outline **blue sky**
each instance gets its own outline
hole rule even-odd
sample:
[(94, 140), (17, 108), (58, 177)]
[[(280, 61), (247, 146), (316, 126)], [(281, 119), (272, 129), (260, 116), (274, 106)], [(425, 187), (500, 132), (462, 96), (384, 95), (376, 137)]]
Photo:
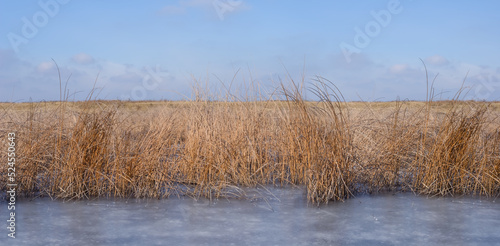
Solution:
[(424, 60), (431, 78), (439, 74), (435, 83), (436, 99), (450, 99), (460, 87), (467, 74), (468, 98), (482, 100), (500, 100), (500, 24), (500, 1), (429, 1), (425, 0), (343, 1), (279, 1), (275, 0), (255, 1), (244, 0), (106, 1), (47, 0), (33, 1), (0, 1), (0, 101), (58, 100), (60, 95), (58, 75), (52, 58), (58, 63), (63, 81), (68, 80), (68, 89), (72, 99), (80, 100), (85, 98), (96, 81), (100, 99), (130, 99), (134, 100), (183, 99), (191, 96), (191, 86), (197, 81), (215, 91), (228, 86), (235, 77), (231, 90), (234, 94), (242, 93), (251, 82), (259, 85), (263, 92), (271, 93), (281, 78), (286, 81), (288, 71), (294, 80), (300, 80), (303, 75), (307, 83), (316, 76), (321, 76), (336, 84), (348, 100), (385, 101), (399, 99), (425, 100), (426, 87), (425, 70), (420, 59)]

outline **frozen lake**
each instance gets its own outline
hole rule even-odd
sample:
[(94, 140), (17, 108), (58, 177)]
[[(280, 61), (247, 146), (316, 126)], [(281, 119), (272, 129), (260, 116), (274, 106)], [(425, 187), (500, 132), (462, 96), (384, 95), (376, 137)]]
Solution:
[[(335, 202), (319, 207), (307, 204), (303, 190), (287, 188), (271, 188), (269, 193), (262, 190), (248, 192), (249, 198), (211, 201), (205, 199), (179, 198), (173, 197), (161, 200), (113, 199), (101, 199), (63, 202), (59, 200), (53, 201), (47, 198), (19, 201), (16, 207), (17, 234), (15, 239), (7, 238), (7, 227), (3, 225), (1, 245), (500, 245), (500, 203), (494, 199), (462, 197), (429, 198), (408, 193), (361, 195), (343, 202)], [(0, 210), (5, 225), (8, 218), (6, 202), (1, 201)]]

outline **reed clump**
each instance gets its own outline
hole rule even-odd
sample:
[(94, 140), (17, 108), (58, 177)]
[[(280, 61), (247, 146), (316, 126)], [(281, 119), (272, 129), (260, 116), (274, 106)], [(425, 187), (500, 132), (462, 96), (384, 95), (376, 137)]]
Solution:
[[(500, 131), (498, 103), (477, 102), (460, 100), (415, 102), (401, 101), (378, 103), (345, 102), (340, 91), (331, 83), (322, 78), (317, 78), (309, 89), (319, 100), (309, 102), (304, 98), (305, 82), (281, 83), (278, 95), (241, 100), (231, 94), (209, 95), (201, 90), (196, 92), (196, 100), (180, 102), (134, 102), (89, 100), (78, 102), (10, 103), (0, 104), (0, 139), (4, 144), (8, 132), (17, 132), (17, 153), (16, 180), (20, 194), (27, 196), (49, 196), (54, 198), (73, 199), (96, 197), (149, 197), (156, 198), (186, 195), (194, 197), (239, 197), (245, 195), (241, 188), (268, 185), (297, 185), (306, 187), (308, 200), (315, 204), (346, 199), (360, 192), (375, 192), (387, 190), (405, 190), (428, 195), (446, 195), (473, 194), (492, 196), (500, 195)], [(0, 189), (6, 190), (7, 173), (4, 168), (0, 172)], [(0, 158), (6, 159), (6, 151), (0, 153)]]
[(422, 134), (413, 165), (414, 172), (414, 187), (422, 193), (429, 194), (449, 195), (458, 194), (476, 193), (481, 194), (490, 194), (491, 190), (486, 187), (487, 183), (484, 179), (488, 180), (496, 175), (494, 172), (496, 163), (490, 161), (484, 160), (488, 155), (485, 151), (484, 144), (485, 138), (483, 129), (485, 124), (486, 119), (487, 105), (483, 104), (469, 104), (462, 107), (453, 104), (451, 108), (441, 119), (437, 119), (431, 131), (427, 134)]
[(352, 155), (353, 143), (349, 126), (347, 110), (341, 92), (332, 84), (322, 78), (318, 77), (314, 86), (311, 90), (320, 100), (316, 105), (309, 105), (304, 98), (300, 86), (293, 81), (289, 89), (282, 84), (282, 90), (287, 102), (287, 111), (281, 110), (285, 125), (285, 137), (281, 151), (285, 155), (281, 163), (281, 175), (290, 175), (280, 178), (284, 181), (289, 181), (295, 184), (305, 184), (307, 189), (307, 196), (309, 201), (316, 204), (327, 203), (331, 200), (342, 200), (351, 196), (354, 188), (352, 169), (355, 161)]

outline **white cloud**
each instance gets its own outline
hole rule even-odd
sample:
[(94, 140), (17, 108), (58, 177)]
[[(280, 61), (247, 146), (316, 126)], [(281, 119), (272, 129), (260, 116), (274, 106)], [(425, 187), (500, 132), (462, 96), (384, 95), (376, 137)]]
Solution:
[(76, 63), (84, 65), (89, 64), (91, 64), (95, 62), (94, 58), (91, 56), (85, 53), (80, 53), (78, 54), (77, 54), (72, 57), (72, 61), (76, 62)]
[(378, 67), (378, 64), (374, 63), (370, 58), (363, 54), (358, 54), (354, 53), (351, 57), (351, 62), (348, 63), (343, 55), (343, 54), (338, 53), (340, 54), (335, 54), (331, 56), (333, 63), (334, 68), (337, 69), (344, 71), (348, 70), (353, 71), (359, 71), (368, 69), (372, 67)]
[[(107, 99), (140, 99), (181, 98), (178, 94), (172, 93), (168, 95), (169, 91), (179, 91), (186, 95), (190, 94), (189, 85), (193, 81), (187, 72), (186, 67), (175, 64), (161, 64), (164, 69), (159, 69), (151, 64), (134, 64), (134, 65), (105, 60), (95, 60), (91, 66), (83, 64), (90, 59), (83, 53), (58, 62), (63, 83), (68, 79), (68, 92), (78, 100), (85, 98), (91, 89), (98, 74), (96, 87), (103, 89), (98, 98)], [(336, 84), (347, 100), (393, 100), (397, 97), (421, 100), (425, 98), (426, 86), (425, 69), (417, 58), (414, 62), (398, 61), (390, 64), (374, 60), (366, 54), (355, 54), (351, 63), (347, 63), (341, 53), (327, 55), (306, 63), (305, 75), (308, 82), (316, 75), (322, 76)], [(59, 100), (59, 77), (53, 61), (35, 62), (19, 58), (13, 51), (0, 49), (0, 89), (0, 99), (16, 101), (39, 100)], [(465, 75), (469, 72), (465, 86), (472, 89), (469, 93), (470, 98), (493, 100), (500, 100), (500, 68), (483, 66), (462, 62), (454, 62), (449, 65), (436, 67), (427, 66), (430, 81), (439, 73), (434, 85), (437, 99), (445, 99), (453, 97), (462, 84)], [(263, 67), (255, 61), (256, 66), (254, 76), (272, 91), (274, 87), (268, 74), (277, 72), (283, 74), (283, 68), (276, 60), (276, 66)], [(229, 64), (229, 68), (219, 64), (209, 69), (210, 73), (214, 73), (224, 81), (230, 81), (234, 75), (234, 66), (241, 67), (245, 66), (244, 62), (238, 62), (239, 65)], [(290, 71), (294, 80), (301, 77), (303, 65), (296, 57), (290, 56), (282, 60), (289, 61), (285, 65)], [(205, 70), (187, 67), (195, 77), (203, 78)], [(234, 87), (249, 76), (240, 71)], [(210, 79), (210, 83), (217, 83), (215, 79)], [(286, 79), (286, 74), (280, 77)]]
[(189, 6), (195, 7), (204, 6), (212, 5), (213, 2), (217, 0), (182, 0), (178, 2), (180, 5)]
[(389, 68), (389, 72), (393, 74), (400, 74), (408, 71), (409, 69), (409, 65), (407, 64), (395, 64)]
[[(104, 99), (131, 98), (145, 91), (144, 99), (174, 98), (179, 96), (173, 93), (168, 94), (164, 91), (183, 89), (183, 85), (163, 67), (151, 65), (145, 67), (137, 65), (126, 64), (103, 60), (96, 61), (90, 66), (81, 63), (90, 60), (84, 55), (71, 56), (65, 61), (57, 61), (60, 69), (61, 80), (65, 87), (67, 82), (67, 92), (70, 96), (70, 100), (84, 100), (92, 89), (97, 78), (96, 89), (100, 90), (99, 98)], [(37, 62), (21, 59), (12, 50), (0, 49), (0, 86), (0, 101), (25, 101), (56, 100), (60, 100), (59, 75), (53, 60)], [(79, 63), (73, 60), (76, 56)]]
[(54, 70), (55, 66), (54, 62), (50, 61), (51, 62), (47, 61), (46, 62), (42, 62), (39, 64), (38, 65), (36, 69), (38, 72), (43, 73), (52, 72)]
[(247, 3), (242, 0), (179, 0), (176, 4), (168, 5), (162, 8), (159, 12), (165, 14), (184, 14), (188, 9), (193, 8), (201, 8), (213, 13), (220, 16), (218, 17), (223, 19), (222, 15), (226, 13), (233, 12), (250, 9), (250, 7)]
[(434, 55), (434, 56), (427, 57), (425, 60), (428, 64), (433, 65), (440, 66), (444, 65), (448, 65), (449, 63), (449, 61), (445, 58), (442, 56), (438, 55)]

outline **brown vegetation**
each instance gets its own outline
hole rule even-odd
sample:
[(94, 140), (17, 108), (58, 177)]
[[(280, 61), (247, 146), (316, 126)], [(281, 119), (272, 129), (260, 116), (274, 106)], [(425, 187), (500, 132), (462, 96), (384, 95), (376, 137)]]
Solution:
[[(493, 103), (453, 100), (438, 103), (429, 99), (425, 102), (345, 103), (340, 92), (336, 87), (318, 77), (317, 86), (310, 90), (321, 100), (315, 103), (304, 100), (301, 85), (292, 82), (290, 86), (281, 86), (281, 97), (262, 100), (210, 101), (201, 93), (197, 93), (197, 100), (190, 102), (132, 102), (88, 100), (84, 102), (0, 103), (0, 136), (4, 147), (8, 132), (16, 132), (17, 150), (16, 178), (19, 192), (27, 196), (44, 195), (66, 199), (102, 196), (137, 197), (167, 197), (171, 195), (188, 195), (198, 197), (239, 197), (242, 193), (241, 187), (264, 185), (302, 185), (306, 187), (308, 200), (316, 204), (345, 199), (358, 192), (375, 192), (383, 190), (405, 190), (431, 195), (477, 194), (493, 196), (500, 194), (500, 126), (498, 104)], [(0, 189), (6, 191), (7, 175), (4, 167), (0, 172)], [(1, 151), (0, 158), (6, 161), (6, 151)]]

